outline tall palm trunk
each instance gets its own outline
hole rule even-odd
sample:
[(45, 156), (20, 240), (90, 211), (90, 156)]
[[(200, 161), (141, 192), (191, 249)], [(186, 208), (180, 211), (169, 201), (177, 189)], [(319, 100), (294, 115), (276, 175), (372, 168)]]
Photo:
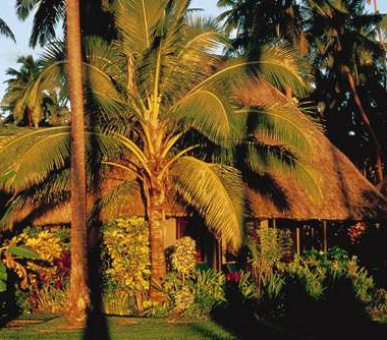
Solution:
[[(380, 29), (380, 28), (377, 29), (379, 41), (384, 51), (385, 49), (386, 51), (386, 47), (384, 43), (382, 33)], [(377, 0), (375, 0), (373, 1), (374, 7), (374, 13), (377, 14), (379, 13), (378, 5)]]
[(375, 146), (375, 158), (376, 156), (375, 164), (377, 172), (378, 180), (380, 183), (383, 179), (383, 175), (382, 152), (382, 147), (374, 130), (371, 124), (365, 111), (357, 91), (354, 79), (351, 73), (347, 69), (347, 75), (350, 88), (354, 96), (354, 100), (359, 112), (364, 125), (365, 125), (369, 132)]
[(166, 276), (166, 265), (164, 249), (164, 242), (163, 233), (165, 226), (165, 220), (164, 201), (165, 193), (162, 187), (151, 187), (148, 191), (148, 219), (150, 231), (150, 249), (151, 271), (151, 277), (150, 300), (157, 302), (163, 302), (164, 298), (163, 294), (152, 285), (161, 281)]
[(67, 40), (68, 70), (71, 106), (72, 111), (71, 126), (71, 236), (71, 261), (70, 298), (71, 307), (70, 314), (70, 323), (84, 325), (86, 321), (87, 311), (89, 307), (90, 301), (87, 276), (87, 240), (86, 217), (86, 184), (85, 161), (85, 141), (83, 99), (82, 68), (81, 43), (81, 38), (79, 12), (79, 0), (67, 0)]

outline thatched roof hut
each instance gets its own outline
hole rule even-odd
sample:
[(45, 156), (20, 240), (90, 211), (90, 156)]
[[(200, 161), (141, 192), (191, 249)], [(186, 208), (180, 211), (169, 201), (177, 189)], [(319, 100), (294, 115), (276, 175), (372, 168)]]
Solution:
[[(251, 217), (262, 219), (279, 218), (298, 220), (377, 220), (383, 217), (387, 211), (387, 200), (356, 168), (345, 155), (336, 148), (316, 125), (311, 122), (308, 131), (311, 146), (310, 165), (318, 171), (322, 198), (318, 200), (313, 199), (299, 183), (296, 179), (279, 174), (254, 178), (249, 178), (248, 195)], [(71, 214), (69, 204), (53, 208), (25, 207), (14, 219), (15, 223), (25, 220), (38, 225), (43, 224), (69, 223)], [(289, 99), (265, 81), (258, 84), (240, 89), (240, 101), (247, 105), (255, 106), (270, 105), (278, 103), (289, 104)], [(126, 202), (114, 212), (116, 216), (141, 216), (145, 213), (142, 199), (139, 194), (137, 199)], [(187, 210), (177, 206), (170, 208), (169, 215), (174, 216), (186, 215)], [(305, 115), (295, 108), (293, 114), (305, 121)], [(112, 218), (111, 214), (103, 213), (101, 219)], [(112, 178), (107, 186), (113, 185), (116, 175)], [(91, 208), (94, 199), (90, 198), (89, 203)]]
[[(320, 178), (320, 185), (322, 192), (322, 201), (313, 200), (295, 179), (279, 175), (262, 179), (248, 189), (253, 216), (264, 218), (281, 218), (299, 220), (376, 220), (385, 216), (387, 212), (387, 200), (360, 172), (346, 156), (332, 144), (320, 129), (311, 123), (309, 130), (311, 148), (310, 159), (311, 166), (318, 171)], [(242, 91), (241, 99), (245, 105), (268, 105), (276, 103), (285, 103), (290, 100), (266, 82), (246, 91)], [(294, 113), (302, 119), (303, 113), (295, 109)]]

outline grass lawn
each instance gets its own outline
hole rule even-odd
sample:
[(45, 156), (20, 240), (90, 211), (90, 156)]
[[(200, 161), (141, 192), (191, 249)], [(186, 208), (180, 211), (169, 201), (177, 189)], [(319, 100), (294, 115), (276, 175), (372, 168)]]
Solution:
[[(103, 340), (107, 338), (114, 340), (118, 339), (139, 340), (198, 340), (205, 339), (236, 340), (237, 338), (233, 336), (211, 321), (203, 321), (188, 323), (177, 323), (173, 324), (169, 323), (164, 319), (146, 319), (115, 317), (109, 317), (107, 320), (109, 337), (99, 333), (89, 337), (90, 339)], [(28, 340), (39, 339), (59, 339), (72, 340), (83, 339), (83, 332), (79, 331), (59, 329), (65, 325), (65, 320), (55, 316), (36, 316), (34, 317), (20, 318), (12, 323), (6, 328), (0, 329), (0, 340), (11, 339), (24, 339)]]

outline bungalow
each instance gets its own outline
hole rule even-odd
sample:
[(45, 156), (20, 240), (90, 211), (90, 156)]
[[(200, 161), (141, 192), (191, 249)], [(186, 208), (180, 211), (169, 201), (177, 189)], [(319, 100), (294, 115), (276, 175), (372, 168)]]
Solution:
[[(365, 221), (374, 223), (385, 218), (387, 210), (387, 200), (357, 169), (344, 154), (331, 143), (321, 130), (311, 123), (309, 131), (311, 146), (310, 165), (319, 173), (319, 184), (321, 191), (321, 200), (314, 200), (295, 178), (281, 174), (275, 174), (249, 177), (246, 182), (250, 209), (245, 221), (256, 227), (287, 227), (292, 231), (295, 242), (295, 252), (299, 253), (303, 250), (313, 248), (326, 251), (329, 246), (328, 240), (338, 224)], [(170, 204), (170, 210), (167, 215), (167, 227), (164, 232), (165, 246), (169, 247), (180, 237), (188, 235), (196, 239), (198, 246), (198, 261), (205, 262), (219, 268), (226, 261), (225, 247), (203, 228), (201, 220), (186, 208)], [(68, 224), (70, 220), (70, 209), (68, 203), (58, 207), (46, 208), (35, 206), (24, 207), (13, 219), (14, 224), (25, 223), (39, 225)], [(269, 84), (263, 81), (253, 87), (240, 89), (240, 100), (243, 104), (253, 106), (272, 105), (278, 103), (288, 104), (289, 99)], [(103, 211), (100, 216), (101, 220), (122, 216), (144, 216), (145, 212), (140, 195), (137, 200), (124, 203), (113, 216)], [(305, 115), (295, 108), (293, 114), (305, 120)], [(106, 182), (119, 181), (115, 173)]]

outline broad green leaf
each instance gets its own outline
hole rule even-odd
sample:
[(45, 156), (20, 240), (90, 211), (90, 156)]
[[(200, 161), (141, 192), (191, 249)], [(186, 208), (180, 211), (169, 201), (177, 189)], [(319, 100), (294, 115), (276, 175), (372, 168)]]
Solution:
[(2, 292), (6, 291), (6, 287), (7, 273), (5, 265), (0, 261), (0, 292)]
[(15, 246), (10, 248), (9, 247), (9, 252), (13, 255), (20, 258), (27, 259), (39, 259), (40, 257), (38, 253), (26, 247), (20, 246)]

